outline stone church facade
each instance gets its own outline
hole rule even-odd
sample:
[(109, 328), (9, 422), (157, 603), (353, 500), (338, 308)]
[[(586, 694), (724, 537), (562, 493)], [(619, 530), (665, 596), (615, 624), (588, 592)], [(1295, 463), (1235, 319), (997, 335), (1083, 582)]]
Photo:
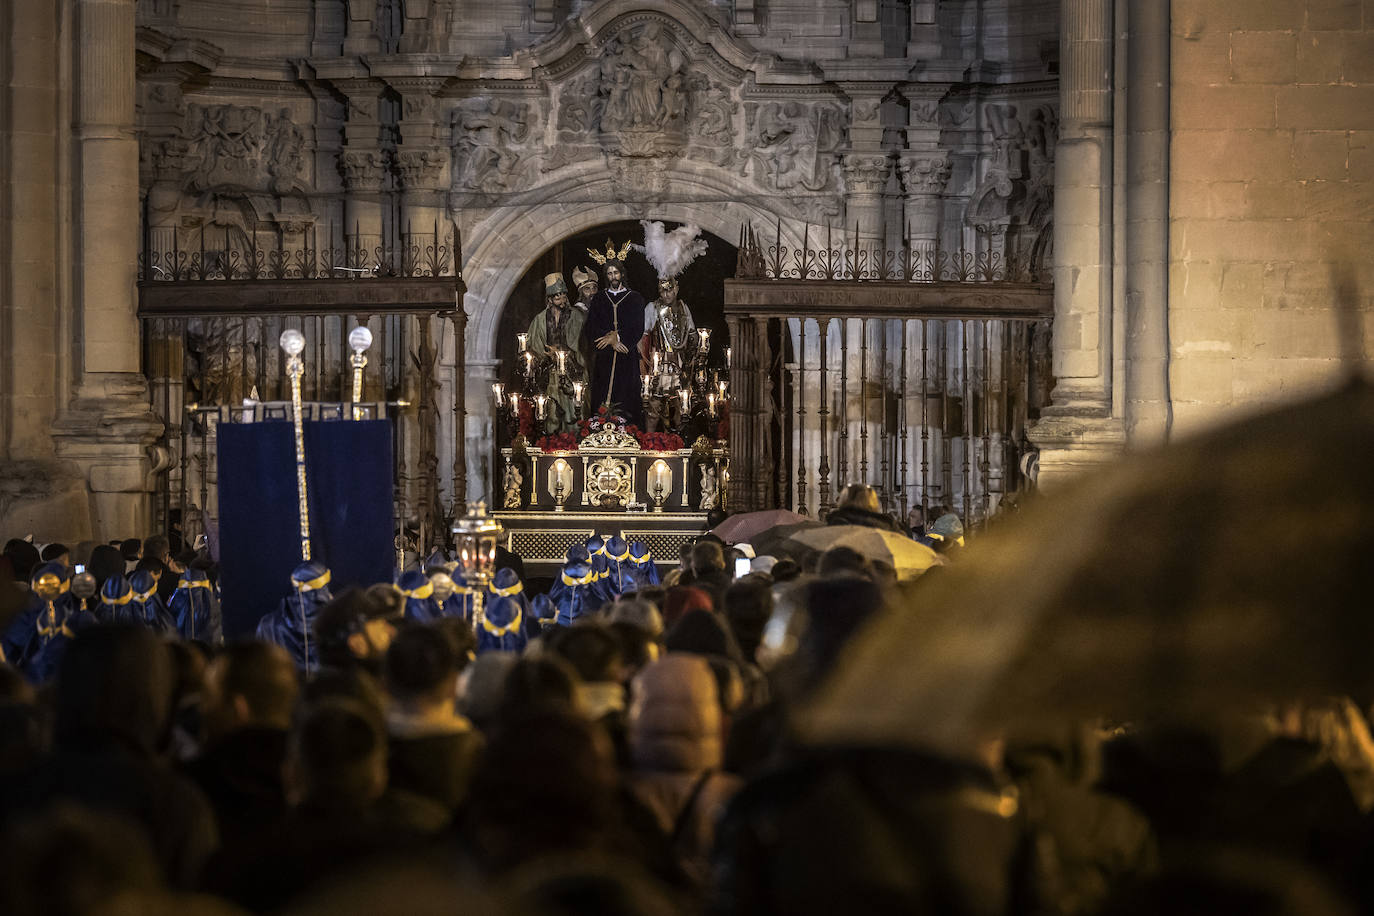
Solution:
[[(149, 524), (148, 496), (169, 460), (158, 448), (164, 419), (149, 409), (134, 277), (141, 249), (192, 251), (208, 236), (273, 249), (319, 249), (327, 238), (379, 253), (428, 232), (460, 257), (466, 291), (466, 440), (479, 445), (492, 437), (489, 398), (501, 312), (524, 272), (553, 244), (606, 222), (650, 218), (690, 222), (730, 240), (746, 225), (773, 227), (792, 246), (817, 227), (834, 226), (875, 248), (967, 250), (1053, 271), (1055, 402), (1032, 433), (1046, 478), (1211, 421), (1233, 406), (1268, 402), (1331, 376), (1343, 350), (1325, 328), (1331, 309), (1320, 264), (1334, 264), (1326, 218), (1352, 243), (1368, 236), (1367, 94), (1374, 90), (1358, 52), (1374, 29), (1371, 3), (1303, 0), (1270, 3), (1125, 0), (103, 0), (59, 0), (52, 4), (6, 4), (0, 135), (8, 180), (0, 190), (4, 455), (0, 507), (5, 530), (68, 537), (139, 532)], [(437, 360), (438, 403), (456, 398), (452, 352)], [(490, 492), (490, 479), (470, 448), (469, 497)], [(1366, 297), (1358, 332), (1370, 336)]]

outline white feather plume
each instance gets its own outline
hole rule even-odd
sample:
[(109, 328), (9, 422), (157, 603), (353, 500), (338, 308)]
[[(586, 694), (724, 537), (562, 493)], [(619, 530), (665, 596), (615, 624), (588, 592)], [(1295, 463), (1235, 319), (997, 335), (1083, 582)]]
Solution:
[(645, 230), (645, 241), (643, 245), (633, 245), (635, 249), (643, 253), (648, 261), (654, 266), (660, 279), (676, 278), (689, 264), (706, 251), (708, 246), (706, 240), (698, 238), (701, 232), (700, 227), (689, 223), (667, 233), (663, 222), (646, 220), (641, 222)]

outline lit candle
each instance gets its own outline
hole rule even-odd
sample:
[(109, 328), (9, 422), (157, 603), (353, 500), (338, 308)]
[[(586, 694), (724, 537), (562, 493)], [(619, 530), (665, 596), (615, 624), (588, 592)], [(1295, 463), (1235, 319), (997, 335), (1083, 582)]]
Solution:
[(654, 350), (652, 354), (652, 372), (656, 375), (659, 373), (661, 356), (659, 351)]
[(511, 409), (513, 413), (518, 414), (520, 407), (520, 394), (513, 392), (509, 395), (510, 399)]
[(700, 348), (704, 351), (708, 349), (709, 345), (710, 330), (705, 328), (699, 328), (698, 332)]
[(661, 460), (656, 462), (653, 467), (655, 478), (655, 485), (658, 490), (664, 489), (664, 473), (666, 470), (666, 466)]
[(496, 403), (499, 407), (504, 401), (504, 385), (499, 382), (492, 384), (492, 389)]
[(727, 346), (724, 350), (725, 364), (726, 362), (727, 368), (730, 364), (731, 360), (732, 347)]
[(650, 375), (645, 375), (642, 380), (642, 393), (646, 398), (650, 393), (650, 387), (653, 377)]
[(526, 350), (523, 354), (525, 361), (525, 375), (531, 375), (532, 373), (534, 354)]
[(561, 348), (560, 348), (555, 351), (559, 375), (566, 373), (566, 365), (567, 351)]
[(584, 386), (583, 382), (577, 381), (579, 382), (573, 382), (572, 385), (574, 400), (580, 404), (582, 398)]
[(688, 412), (690, 408), (690, 390), (686, 388), (682, 388), (679, 393), (682, 405), (683, 412)]
[(528, 349), (528, 333), (517, 333), (518, 350), (523, 351)]
[(547, 399), (545, 395), (541, 394), (535, 397), (536, 415), (536, 419), (543, 419), (545, 411), (545, 407)]
[(725, 400), (726, 396), (727, 383), (724, 381), (718, 381), (719, 398), (722, 402)]
[(708, 412), (710, 416), (715, 416), (716, 406), (716, 396), (714, 392), (708, 394)]

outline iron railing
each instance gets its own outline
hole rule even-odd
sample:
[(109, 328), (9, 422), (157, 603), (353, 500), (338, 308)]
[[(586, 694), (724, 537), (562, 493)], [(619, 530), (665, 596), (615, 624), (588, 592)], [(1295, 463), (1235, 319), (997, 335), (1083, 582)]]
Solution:
[(750, 227), (742, 232), (737, 278), (726, 283), (726, 315), (732, 338), (730, 441), (732, 458), (731, 507), (740, 511), (784, 506), (803, 514), (826, 514), (845, 485), (861, 481), (877, 488), (886, 511), (905, 517), (910, 506), (956, 511), (971, 528), (982, 524), (1027, 484), (1022, 460), (1031, 450), (1024, 431), (1049, 400), (1052, 290), (1035, 264), (1014, 267), (1015, 280), (1008, 280), (1007, 265), (992, 252), (941, 252), (933, 248), (885, 251), (813, 246), (809, 229), (799, 249), (784, 245), (780, 234), (765, 250)]

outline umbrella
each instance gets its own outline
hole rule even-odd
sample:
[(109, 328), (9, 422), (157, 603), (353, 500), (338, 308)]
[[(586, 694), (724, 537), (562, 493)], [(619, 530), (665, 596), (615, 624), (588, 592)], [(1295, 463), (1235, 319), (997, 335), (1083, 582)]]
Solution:
[(794, 536), (802, 531), (824, 527), (821, 522), (810, 521), (791, 524), (779, 525), (754, 535), (749, 542), (758, 556), (770, 555), (779, 558), (787, 557), (802, 562), (815, 555), (816, 550), (795, 540)]
[(1360, 381), (1330, 395), (1221, 428), (1148, 456), (1133, 458), (1029, 508), (982, 538), (938, 578), (923, 582), (861, 632), (806, 714), (802, 729), (814, 740), (894, 740), (953, 748), (1003, 726), (1099, 715), (1177, 719), (1310, 694), (1374, 694), (1374, 617), (1367, 574), (1374, 552), (1374, 388)]
[(928, 547), (898, 533), (860, 525), (827, 525), (799, 531), (791, 536), (794, 541), (819, 553), (837, 547), (848, 547), (870, 560), (884, 563), (895, 569), (899, 582), (914, 579), (939, 562), (938, 556)]
[(764, 531), (781, 525), (804, 524), (811, 526), (820, 524), (790, 510), (780, 509), (772, 509), (732, 515), (713, 529), (712, 533), (728, 544), (733, 544), (751, 541), (753, 537)]

